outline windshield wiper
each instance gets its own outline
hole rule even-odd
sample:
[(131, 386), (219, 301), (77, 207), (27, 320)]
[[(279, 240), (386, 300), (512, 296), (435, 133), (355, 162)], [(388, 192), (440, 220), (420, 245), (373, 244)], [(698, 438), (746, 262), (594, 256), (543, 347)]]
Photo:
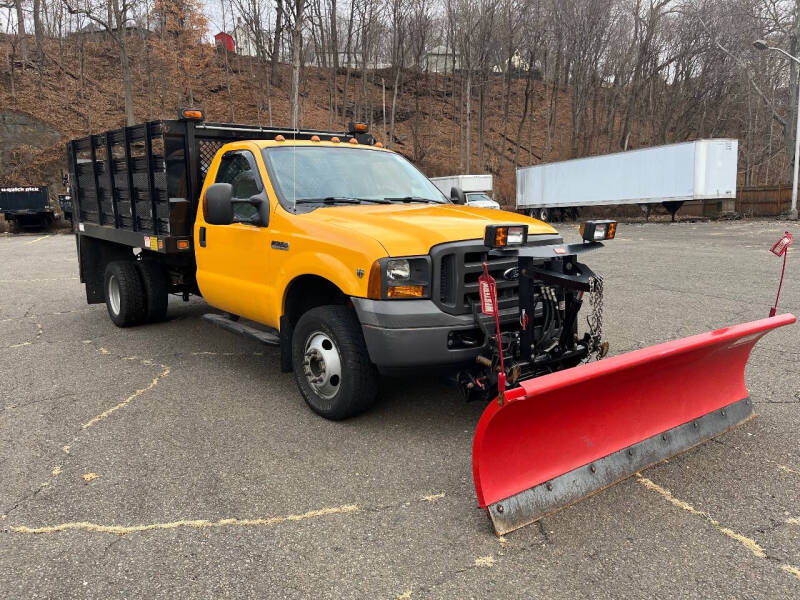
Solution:
[(368, 202), (386, 204), (390, 202), (389, 200), (376, 198), (335, 197), (326, 197), (324, 198), (305, 198), (296, 200), (295, 204), (326, 204), (330, 205), (335, 204), (359, 204), (363, 202)]
[(295, 200), (295, 204), (356, 204), (360, 203), (360, 200), (356, 198), (344, 197), (336, 197), (328, 196), (330, 197), (318, 198), (304, 198)]
[(428, 198), (419, 197), (415, 196), (406, 196), (402, 197), (388, 197), (384, 198), (385, 201), (392, 202), (404, 202), (408, 203), (410, 202), (433, 203), (440, 203), (435, 200)]

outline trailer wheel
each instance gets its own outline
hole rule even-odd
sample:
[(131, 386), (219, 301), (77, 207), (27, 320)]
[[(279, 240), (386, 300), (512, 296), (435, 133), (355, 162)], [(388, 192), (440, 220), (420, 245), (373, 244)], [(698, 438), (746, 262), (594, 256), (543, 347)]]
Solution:
[(162, 267), (157, 263), (152, 261), (145, 260), (136, 262), (142, 282), (146, 304), (146, 313), (145, 322), (152, 323), (161, 321), (166, 317), (168, 305), (168, 285), (167, 276)]
[(105, 299), (108, 312), (111, 319), (117, 327), (126, 327), (139, 324), (146, 318), (146, 304), (144, 290), (136, 265), (133, 261), (111, 261), (107, 266), (105, 271), (104, 282)]
[(292, 359), (293, 369), (298, 386), (306, 402), (313, 411), (327, 419), (340, 420), (353, 416), (369, 408), (377, 397), (378, 379), (377, 369), (370, 361), (360, 325), (352, 311), (345, 306), (329, 305), (314, 308), (303, 314), (294, 329), (292, 337)]
[(546, 207), (542, 207), (537, 209), (531, 209), (530, 215), (532, 218), (536, 218), (541, 221), (545, 222), (549, 221), (550, 217), (549, 211)]

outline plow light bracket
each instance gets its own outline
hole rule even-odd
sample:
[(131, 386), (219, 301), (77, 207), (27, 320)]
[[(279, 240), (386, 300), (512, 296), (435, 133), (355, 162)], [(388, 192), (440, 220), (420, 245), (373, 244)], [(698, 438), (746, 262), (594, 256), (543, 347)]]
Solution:
[(597, 241), (615, 238), (617, 222), (613, 220), (591, 220), (583, 222), (580, 226), (580, 233), (584, 241)]
[(511, 225), (487, 225), (485, 230), (484, 245), (490, 248), (506, 248), (510, 246), (524, 246), (527, 242), (528, 230), (528, 226), (523, 224), (515, 224)]

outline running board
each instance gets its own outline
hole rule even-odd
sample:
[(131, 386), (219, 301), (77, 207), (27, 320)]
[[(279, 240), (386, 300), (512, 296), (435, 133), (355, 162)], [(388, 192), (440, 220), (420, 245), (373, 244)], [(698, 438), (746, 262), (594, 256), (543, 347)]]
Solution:
[(280, 346), (280, 339), (277, 333), (270, 332), (235, 321), (225, 315), (212, 313), (203, 314), (203, 319), (211, 323), (228, 331), (247, 337), (253, 338), (266, 345), (275, 346)]

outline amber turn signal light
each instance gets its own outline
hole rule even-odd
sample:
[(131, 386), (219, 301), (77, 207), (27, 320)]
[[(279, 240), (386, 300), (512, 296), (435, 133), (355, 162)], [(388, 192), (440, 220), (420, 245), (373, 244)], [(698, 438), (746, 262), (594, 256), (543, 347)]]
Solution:
[(404, 285), (402, 286), (387, 286), (387, 298), (419, 298), (424, 296), (424, 285)]

